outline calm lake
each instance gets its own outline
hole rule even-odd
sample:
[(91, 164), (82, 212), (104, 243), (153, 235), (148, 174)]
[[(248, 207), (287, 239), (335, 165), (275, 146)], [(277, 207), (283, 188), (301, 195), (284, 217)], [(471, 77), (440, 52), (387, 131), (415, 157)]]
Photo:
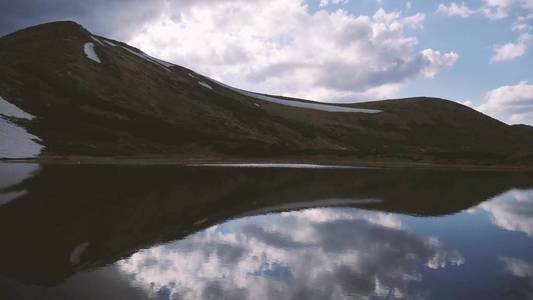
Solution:
[(392, 170), (285, 166), (252, 167), (216, 166), (133, 166), (45, 165), (18, 163), (0, 163), (0, 299), (401, 299), (533, 299), (533, 174), (483, 171)]

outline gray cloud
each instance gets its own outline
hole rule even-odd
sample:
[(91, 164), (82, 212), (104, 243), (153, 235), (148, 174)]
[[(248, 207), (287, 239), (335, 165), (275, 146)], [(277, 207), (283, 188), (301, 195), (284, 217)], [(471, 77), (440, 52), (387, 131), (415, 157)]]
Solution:
[(80, 23), (93, 32), (102, 35), (125, 39), (143, 24), (158, 16), (166, 4), (164, 0), (153, 0), (149, 1), (139, 0), (87, 0), (83, 1), (61, 0), (0, 0), (0, 35), (4, 35), (23, 28), (46, 22), (62, 20), (71, 20)]

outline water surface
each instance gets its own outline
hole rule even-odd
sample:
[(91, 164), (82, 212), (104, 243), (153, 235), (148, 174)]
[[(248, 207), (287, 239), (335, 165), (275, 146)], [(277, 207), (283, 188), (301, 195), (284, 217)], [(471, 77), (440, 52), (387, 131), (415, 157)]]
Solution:
[(378, 170), (374, 169), (270, 168), (135, 166), (87, 166), (16, 164), (0, 164), (0, 299), (533, 299), (533, 175), (524, 173)]

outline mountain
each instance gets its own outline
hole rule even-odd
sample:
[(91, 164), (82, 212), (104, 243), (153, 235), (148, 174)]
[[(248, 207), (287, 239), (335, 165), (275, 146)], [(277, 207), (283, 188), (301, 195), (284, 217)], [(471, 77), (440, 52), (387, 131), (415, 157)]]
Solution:
[(92, 34), (75, 22), (53, 22), (24, 29), (0, 38), (0, 132), (14, 141), (0, 146), (0, 156), (13, 158), (39, 155), (42, 159), (66, 156), (115, 157), (169, 157), (184, 159), (281, 159), (305, 161), (326, 160), (348, 161), (367, 160), (415, 161), (446, 163), (516, 163), (523, 165), (533, 162), (533, 129), (528, 126), (510, 126), (453, 101), (423, 97), (348, 104), (331, 104), (253, 93), (230, 87), (183, 67), (156, 59), (127, 44)]

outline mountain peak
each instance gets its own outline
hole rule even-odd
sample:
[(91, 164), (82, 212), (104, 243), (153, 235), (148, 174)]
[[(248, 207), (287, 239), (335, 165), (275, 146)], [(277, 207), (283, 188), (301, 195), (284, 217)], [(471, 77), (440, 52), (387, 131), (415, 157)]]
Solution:
[(54, 39), (75, 35), (80, 35), (82, 36), (90, 34), (83, 26), (73, 21), (57, 21), (46, 23), (41, 24), (22, 29), (2, 37), (2, 39), (6, 39), (10, 40), (10, 38), (27, 36), (38, 37), (43, 36), (41, 37), (56, 38)]

